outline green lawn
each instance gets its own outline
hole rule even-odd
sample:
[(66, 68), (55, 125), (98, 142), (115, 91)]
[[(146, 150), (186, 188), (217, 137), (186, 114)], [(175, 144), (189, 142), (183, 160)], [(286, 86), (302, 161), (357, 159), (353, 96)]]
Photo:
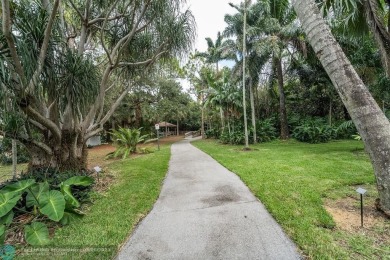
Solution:
[[(90, 206), (86, 216), (82, 219), (74, 222), (67, 226), (57, 229), (52, 242), (47, 248), (47, 250), (53, 250), (52, 253), (47, 253), (46, 249), (28, 248), (22, 249), (17, 259), (110, 259), (115, 255), (122, 244), (130, 234), (136, 224), (150, 211), (160, 192), (162, 182), (167, 172), (170, 155), (170, 145), (162, 145), (161, 150), (151, 154), (138, 156), (134, 158), (114, 162), (108, 166), (109, 172), (115, 174), (115, 183), (105, 192), (100, 194), (96, 193), (93, 199), (94, 203)], [(28, 250), (34, 251), (31, 256)]]
[[(237, 174), (263, 203), (270, 212), (299, 247), (304, 255), (311, 259), (390, 259), (390, 241), (378, 241), (374, 235), (389, 237), (384, 233), (390, 232), (390, 223), (386, 220), (372, 236), (372, 230), (362, 230), (355, 233), (343, 231), (335, 226), (333, 219), (324, 208), (324, 200), (335, 200), (349, 196), (356, 197), (356, 185), (361, 185), (369, 190), (367, 197), (367, 203), (372, 203), (376, 197), (373, 172), (371, 165), (363, 150), (363, 143), (356, 141), (340, 141), (323, 144), (307, 144), (294, 141), (283, 142), (279, 141), (251, 146), (255, 150), (249, 151), (243, 151), (241, 146), (222, 145), (212, 140), (194, 142), (193, 144), (209, 154), (226, 167)], [(354, 206), (359, 207), (357, 202)]]
[[(13, 175), (12, 170), (12, 165), (4, 165), (0, 164), (0, 183), (7, 180), (12, 179)], [(25, 171), (27, 168), (27, 164), (25, 163), (23, 164), (18, 164), (17, 167), (17, 172), (20, 173), (21, 171)]]

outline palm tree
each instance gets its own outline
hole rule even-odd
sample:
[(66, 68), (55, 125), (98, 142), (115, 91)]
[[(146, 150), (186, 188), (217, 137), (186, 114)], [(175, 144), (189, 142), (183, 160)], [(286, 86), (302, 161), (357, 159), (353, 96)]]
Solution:
[(222, 51), (223, 37), (219, 31), (217, 34), (217, 38), (215, 42), (213, 42), (211, 38), (208, 37), (204, 39), (208, 42), (207, 43), (208, 47), (207, 52), (196, 52), (196, 56), (205, 58), (206, 63), (213, 64), (215, 64), (217, 72), (218, 74), (219, 70), (219, 61), (223, 60), (224, 58), (222, 55)]
[[(208, 42), (207, 43), (208, 47), (207, 52), (196, 52), (195, 57), (201, 57), (205, 58), (205, 62), (211, 64), (215, 64), (217, 73), (219, 73), (219, 61), (223, 60), (226, 58), (223, 54), (223, 48), (222, 50), (223, 42), (223, 37), (220, 32), (218, 32), (216, 42), (215, 40), (215, 44), (210, 37), (204, 39)], [(223, 131), (225, 127), (224, 116), (224, 112), (221, 106), (220, 109), (220, 114), (222, 130)]]
[(293, 5), (296, 12), (307, 35), (308, 40), (313, 48), (332, 81), (359, 132), (371, 160), (376, 178), (379, 197), (379, 202), (378, 206), (389, 216), (390, 216), (390, 142), (390, 123), (358, 75), (332, 34), (330, 29), (323, 19), (319, 10), (314, 0), (293, 0)]
[[(386, 75), (390, 76), (390, 14), (389, 16), (390, 1), (378, 0), (362, 0), (358, 1), (340, 0), (328, 0), (322, 2), (322, 12), (325, 14), (330, 14), (343, 21), (345, 33), (349, 34), (358, 35), (367, 34), (371, 32), (380, 51), (382, 63), (385, 69)], [(385, 20), (387, 16), (387, 29), (385, 25)]]

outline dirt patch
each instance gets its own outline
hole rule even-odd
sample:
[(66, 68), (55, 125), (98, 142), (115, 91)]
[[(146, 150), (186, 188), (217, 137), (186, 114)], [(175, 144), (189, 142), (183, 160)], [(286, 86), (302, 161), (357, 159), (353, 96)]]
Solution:
[[(333, 218), (335, 222), (337, 227), (343, 230), (351, 232), (361, 229), (361, 219), (360, 204), (360, 200), (357, 198), (346, 197), (335, 201), (326, 201), (325, 206), (326, 210), (330, 213)], [(365, 202), (363, 208), (363, 228), (367, 229), (371, 229), (383, 224), (388, 221), (384, 214), (378, 211), (375, 206), (373, 202)]]
[[(98, 166), (102, 167), (106, 166), (112, 162), (121, 159), (111, 159), (107, 160), (106, 157), (109, 154), (115, 151), (116, 147), (111, 144), (104, 144), (89, 149), (88, 154), (88, 168), (92, 168), (98, 165)], [(159, 139), (160, 145), (169, 144), (179, 141), (185, 138), (183, 137), (185, 136), (170, 136), (170, 137)], [(138, 148), (142, 148), (147, 147), (155, 149), (157, 149), (157, 141), (146, 144), (140, 144), (136, 147)], [(136, 156), (140, 154), (134, 154), (136, 155), (130, 155), (132, 156)]]

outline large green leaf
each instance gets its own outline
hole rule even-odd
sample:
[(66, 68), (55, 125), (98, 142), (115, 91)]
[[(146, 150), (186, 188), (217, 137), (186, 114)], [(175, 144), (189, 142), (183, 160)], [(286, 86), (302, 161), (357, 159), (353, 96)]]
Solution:
[[(35, 205), (39, 206), (39, 201), (42, 194), (43, 193), (49, 191), (49, 184), (46, 182), (42, 182), (44, 183), (37, 183), (30, 187), (30, 188), (28, 191), (26, 198), (26, 206), (29, 207)], [(37, 201), (38, 199), (38, 203)]]
[(0, 225), (0, 245), (3, 245), (5, 240), (5, 236), (6, 226), (4, 225)]
[(5, 225), (7, 226), (11, 224), (14, 216), (14, 212), (11, 210), (9, 213), (4, 216), (0, 218), (0, 225)]
[(71, 188), (70, 185), (65, 185), (62, 183), (60, 187), (66, 201), (68, 203), (74, 207), (79, 207), (80, 205), (79, 201), (75, 198), (71, 192)]
[(60, 221), (61, 224), (63, 225), (67, 225), (71, 222), (78, 219), (82, 218), (82, 215), (77, 213), (73, 211), (67, 211), (67, 209), (64, 213), (63, 217)]
[(91, 185), (94, 181), (93, 178), (86, 176), (75, 176), (73, 177), (72, 177), (63, 182), (64, 185), (68, 185), (83, 186), (87, 186)]
[(23, 192), (23, 191), (31, 186), (35, 183), (35, 180), (33, 179), (29, 179), (27, 180), (23, 180), (6, 186), (2, 189), (0, 191), (2, 193), (11, 193), (9, 192), (16, 193)]
[(65, 206), (65, 201), (64, 197), (62, 193), (56, 190), (52, 190), (47, 192), (43, 192), (40, 197), (40, 212), (48, 216), (48, 218), (54, 221), (58, 221), (63, 217)]
[(30, 225), (25, 225), (25, 238), (26, 240), (30, 245), (37, 246), (45, 245), (49, 243), (49, 231), (47, 227), (44, 223), (38, 222), (34, 222)]
[(21, 197), (22, 194), (14, 193), (0, 193), (0, 217), (2, 217), (9, 213), (12, 209), (17, 203)]

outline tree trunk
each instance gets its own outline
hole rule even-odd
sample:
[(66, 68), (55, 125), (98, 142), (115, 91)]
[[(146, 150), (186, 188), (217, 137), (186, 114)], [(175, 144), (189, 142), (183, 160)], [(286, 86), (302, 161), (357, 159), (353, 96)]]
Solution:
[(46, 143), (50, 149), (51, 149), (52, 153), (48, 153), (48, 152), (31, 144), (26, 144), (26, 147), (30, 153), (31, 157), (28, 167), (29, 171), (37, 169), (41, 169), (54, 168), (62, 171), (73, 170), (71, 171), (87, 170), (87, 162), (88, 150), (86, 145), (82, 137), (80, 137), (80, 134), (72, 131), (68, 131), (64, 130), (62, 133), (62, 138), (60, 143), (50, 142), (50, 141)]
[(253, 84), (251, 76), (249, 79), (250, 84), (249, 85), (250, 95), (251, 113), (252, 122), (253, 134), (253, 139), (255, 144), (257, 143), (256, 128), (256, 124), (255, 107), (254, 101)]
[(201, 135), (203, 139), (205, 138), (204, 127), (204, 108), (202, 103), (201, 114)]
[(179, 136), (179, 120), (177, 118), (177, 136)]
[(222, 107), (220, 107), (220, 112), (221, 122), (222, 132), (223, 132), (225, 127), (224, 116), (224, 112)]
[(323, 19), (321, 13), (316, 4), (313, 0), (293, 0), (293, 4), (309, 42), (312, 46), (323, 66), (327, 72), (358, 130), (364, 142), (373, 166), (379, 194), (379, 201), (378, 206), (390, 217), (390, 123), (356, 72), (333, 36), (330, 29)]
[(280, 58), (274, 58), (274, 62), (276, 66), (278, 83), (279, 99), (279, 110), (280, 114), (281, 134), (281, 140), (285, 140), (289, 139), (289, 130), (287, 116), (285, 100), (284, 86), (283, 73), (282, 66), (282, 62)]
[(15, 139), (12, 139), (12, 170), (13, 178), (16, 178), (17, 172), (17, 143)]
[(332, 101), (330, 98), (329, 109), (329, 124), (331, 127), (332, 123)]

